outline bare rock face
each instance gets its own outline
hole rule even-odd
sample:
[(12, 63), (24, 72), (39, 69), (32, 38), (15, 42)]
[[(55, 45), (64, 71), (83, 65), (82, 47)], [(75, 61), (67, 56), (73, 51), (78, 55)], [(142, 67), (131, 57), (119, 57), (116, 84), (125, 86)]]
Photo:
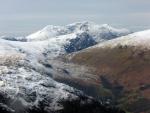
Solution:
[(86, 48), (94, 45), (98, 43), (91, 37), (93, 36), (91, 36), (87, 33), (81, 33), (80, 35), (79, 33), (75, 39), (71, 39), (69, 44), (67, 44), (64, 46), (67, 53), (71, 53), (74, 52), (79, 51)]

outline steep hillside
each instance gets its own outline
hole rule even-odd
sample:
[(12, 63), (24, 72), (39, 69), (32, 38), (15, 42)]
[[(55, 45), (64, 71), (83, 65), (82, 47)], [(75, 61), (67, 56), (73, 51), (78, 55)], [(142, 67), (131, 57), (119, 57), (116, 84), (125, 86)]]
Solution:
[(117, 102), (118, 105), (127, 110), (136, 113), (149, 113), (150, 111), (150, 73), (150, 39), (150, 30), (140, 32), (129, 35), (119, 38), (111, 40), (84, 50), (76, 53), (74, 53), (68, 56), (68, 59), (72, 62), (90, 67), (93, 67), (97, 70), (92, 72), (97, 75), (100, 78), (99, 81), (104, 88), (107, 89), (112, 92), (112, 93), (118, 101)]

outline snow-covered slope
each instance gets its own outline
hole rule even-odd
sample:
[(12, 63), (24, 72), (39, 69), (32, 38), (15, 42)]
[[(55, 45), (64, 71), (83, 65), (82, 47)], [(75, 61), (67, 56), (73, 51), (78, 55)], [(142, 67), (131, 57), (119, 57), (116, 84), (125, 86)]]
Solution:
[[(53, 74), (57, 74), (57, 70), (53, 69), (54, 68), (50, 66), (50, 64), (45, 65), (41, 62), (45, 62), (46, 58), (41, 52), (44, 48), (42, 47), (45, 47), (45, 42), (38, 42), (34, 43), (28, 42), (10, 41), (2, 39), (0, 39), (0, 95), (0, 112), (5, 113), (25, 113), (23, 112), (30, 113), (60, 113), (64, 112), (68, 110), (67, 107), (72, 107), (72, 108), (79, 104), (82, 106), (92, 106), (92, 108), (88, 110), (90, 110), (91, 112), (95, 109), (94, 107), (101, 106), (101, 104), (99, 103), (95, 103), (95, 102), (92, 98), (85, 95), (81, 92), (71, 87), (61, 83), (57, 82), (56, 81), (52, 79)], [(82, 107), (81, 107), (76, 108), (82, 111)], [(71, 110), (70, 112), (74, 113), (73, 109), (68, 109)], [(100, 111), (102, 110), (101, 107), (100, 107)], [(66, 103), (68, 102), (69, 104)]]
[(52, 58), (67, 53), (75, 52), (86, 48), (94, 45), (101, 42), (121, 36), (127, 34), (129, 34), (129, 31), (125, 29), (116, 29), (111, 27), (107, 25), (97, 25), (91, 22), (83, 22), (79, 23), (76, 23), (65, 26), (48, 26), (41, 30), (26, 37), (12, 37), (4, 36), (0, 38), (2, 41), (9, 44), (15, 48), (19, 48), (19, 50), (23, 52), (27, 52), (28, 54), (32, 54), (32, 58), (33, 57), (33, 55), (40, 57), (38, 56), (42, 56), (38, 54), (44, 54), (42, 55), (48, 56)]
[[(61, 98), (66, 99), (69, 95), (70, 94), (68, 91), (71, 91), (73, 92), (73, 88), (64, 85), (56, 82), (49, 77), (44, 74), (45, 73), (42, 74), (35, 70), (38, 68), (42, 68), (38, 62), (37, 61), (35, 65), (36, 66), (32, 67), (34, 64), (27, 58), (28, 54), (17, 50), (17, 48), (13, 47), (13, 46), (6, 42), (1, 41), (0, 48), (0, 75), (1, 73), (0, 80), (0, 94), (2, 95), (0, 101), (2, 101), (1, 103), (8, 105), (8, 106), (13, 110), (11, 111), (16, 110), (13, 112), (23, 112), (26, 107), (30, 106), (30, 107), (39, 105), (39, 102), (44, 100), (44, 98), (47, 98), (47, 100), (52, 101), (48, 108), (50, 110), (60, 109), (61, 107), (62, 106), (58, 107), (57, 104), (59, 103), (55, 102), (61, 99)], [(6, 103), (1, 100), (8, 97), (11, 99), (6, 100), (5, 99)], [(12, 105), (7, 104), (7, 101), (10, 101)], [(71, 94), (74, 99), (76, 96)], [(67, 91), (66, 91), (64, 90), (69, 90)], [(18, 103), (18, 108), (17, 106)]]
[(93, 48), (98, 47), (115, 47), (120, 45), (125, 46), (139, 46), (145, 48), (150, 48), (150, 30), (144, 30), (146, 31), (142, 31), (127, 35), (128, 36), (123, 36), (116, 39), (111, 40), (97, 45), (95, 46), (93, 46)]

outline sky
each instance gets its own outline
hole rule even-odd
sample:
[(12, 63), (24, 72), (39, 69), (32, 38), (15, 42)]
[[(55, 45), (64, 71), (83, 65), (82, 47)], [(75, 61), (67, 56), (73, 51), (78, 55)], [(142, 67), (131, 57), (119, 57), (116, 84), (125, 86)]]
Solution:
[(133, 31), (137, 31), (141, 30), (150, 29), (150, 0), (0, 0), (0, 35), (27, 35), (40, 29), (41, 29), (47, 25), (64, 25), (76, 22), (83, 21), (90, 21), (94, 22), (98, 24), (108, 24), (119, 28), (124, 27), (129, 29)]

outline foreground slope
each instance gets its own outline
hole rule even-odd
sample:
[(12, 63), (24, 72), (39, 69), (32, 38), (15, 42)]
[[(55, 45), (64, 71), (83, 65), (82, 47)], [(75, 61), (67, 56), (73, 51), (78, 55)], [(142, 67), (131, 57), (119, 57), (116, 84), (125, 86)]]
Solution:
[(84, 113), (125, 113), (117, 108), (114, 108), (109, 105), (106, 106), (100, 102), (97, 101), (92, 98), (87, 96), (80, 91), (74, 88), (64, 84), (58, 82), (52, 79), (53, 74), (58, 74), (57, 70), (49, 64), (44, 64), (45, 60), (46, 59), (42, 53), (40, 53), (40, 49), (34, 47), (38, 46), (30, 46), (29, 47), (30, 43), (25, 44), (25, 42), (5, 41), (7, 40), (0, 39), (0, 95), (0, 112), (3, 113)]
[(150, 29), (145, 31), (135, 33), (115, 39), (105, 42), (79, 52), (68, 55), (68, 59), (73, 62), (78, 64), (83, 65), (94, 68), (93, 73), (97, 75), (100, 78), (99, 81), (104, 88), (110, 91), (113, 96), (118, 100), (116, 104), (127, 110), (136, 113), (149, 113), (150, 111), (150, 73)]

